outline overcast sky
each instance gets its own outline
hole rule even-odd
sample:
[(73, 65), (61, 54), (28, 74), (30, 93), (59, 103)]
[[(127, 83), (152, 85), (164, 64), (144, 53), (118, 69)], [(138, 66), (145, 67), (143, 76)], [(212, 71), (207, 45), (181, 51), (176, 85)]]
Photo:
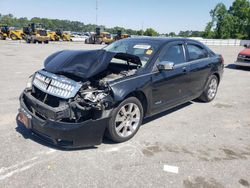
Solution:
[[(228, 7), (232, 4), (233, 0), (153, 0), (98, 0), (98, 24), (104, 25), (107, 27), (119, 26), (138, 30), (142, 28), (147, 28), (152, 27), (161, 33), (165, 33), (173, 31), (178, 32), (181, 30), (203, 30), (206, 25), (206, 23), (210, 21), (209, 11), (214, 8), (218, 2), (223, 2)], [(62, 19), (66, 19), (74, 21), (80, 21), (86, 23), (96, 23), (96, 0), (20, 0), (0, 0), (0, 14), (6, 14), (10, 13), (17, 17), (26, 17), (30, 18), (35, 17), (41, 17)]]

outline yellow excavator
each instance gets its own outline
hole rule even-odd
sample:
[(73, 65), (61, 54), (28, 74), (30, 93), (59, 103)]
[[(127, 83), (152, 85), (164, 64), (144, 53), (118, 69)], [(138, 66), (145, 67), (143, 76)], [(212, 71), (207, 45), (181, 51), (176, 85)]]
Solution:
[(30, 23), (28, 27), (24, 27), (23, 29), (24, 35), (25, 33), (24, 39), (25, 39), (27, 43), (42, 43), (42, 42), (46, 44), (49, 43), (50, 37), (47, 32), (43, 27), (41, 24)]
[(11, 29), (7, 26), (2, 26), (0, 32), (0, 39), (2, 40), (6, 40), (6, 38), (11, 38), (13, 40), (21, 40), (23, 35), (23, 31), (21, 30), (17, 30)]

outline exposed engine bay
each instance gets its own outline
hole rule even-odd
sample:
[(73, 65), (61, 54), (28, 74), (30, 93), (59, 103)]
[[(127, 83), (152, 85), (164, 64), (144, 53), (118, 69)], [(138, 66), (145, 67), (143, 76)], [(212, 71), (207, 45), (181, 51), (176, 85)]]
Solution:
[(50, 119), (55, 121), (70, 122), (81, 122), (90, 119), (97, 119), (102, 117), (103, 113), (111, 109), (115, 103), (112, 91), (109, 85), (109, 82), (127, 77), (135, 74), (140, 65), (133, 62), (131, 65), (131, 61), (126, 54), (126, 57), (120, 56), (123, 58), (116, 57), (111, 60), (116, 59), (125, 60), (126, 58), (127, 64), (115, 63), (110, 62), (106, 69), (98, 74), (93, 76), (88, 79), (83, 79), (75, 75), (63, 71), (61, 74), (54, 74), (43, 69), (35, 73), (32, 78), (30, 86), (26, 88), (26, 92), (24, 92), (24, 101), (31, 112), (42, 119)]

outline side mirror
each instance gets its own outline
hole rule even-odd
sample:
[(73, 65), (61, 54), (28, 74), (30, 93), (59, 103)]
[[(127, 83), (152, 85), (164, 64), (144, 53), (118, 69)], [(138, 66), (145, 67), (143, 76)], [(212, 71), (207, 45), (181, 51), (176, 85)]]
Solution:
[(166, 70), (170, 70), (174, 69), (174, 63), (172, 62), (167, 61), (163, 61), (159, 63), (158, 62), (157, 67), (159, 71)]
[(249, 46), (246, 44), (244, 44), (244, 47), (247, 48)]

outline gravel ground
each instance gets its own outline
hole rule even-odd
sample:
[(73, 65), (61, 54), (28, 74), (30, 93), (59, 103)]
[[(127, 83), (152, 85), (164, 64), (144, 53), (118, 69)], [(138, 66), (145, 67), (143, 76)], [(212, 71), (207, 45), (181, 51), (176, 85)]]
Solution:
[[(196, 188), (200, 187), (213, 188), (230, 187), (234, 188), (241, 187), (249, 187), (250, 181), (250, 97), (248, 98), (250, 91), (250, 69), (235, 70), (232, 64), (242, 47), (211, 47), (215, 52), (220, 53), (224, 56), (226, 66), (223, 79), (216, 98), (213, 102), (206, 104), (192, 101), (172, 110), (163, 113), (146, 120), (136, 136), (130, 141), (120, 144), (113, 144), (106, 140), (99, 147), (80, 150), (66, 151), (53, 148), (34, 138), (30, 138), (25, 129), (17, 125), (15, 118), (19, 105), (18, 98), (27, 81), (28, 76), (42, 67), (44, 58), (53, 52), (64, 49), (93, 49), (101, 46), (87, 45), (80, 43), (53, 43), (46, 45), (28, 44), (12, 41), (0, 41), (0, 60), (1, 66), (0, 73), (1, 77), (0, 82), (1, 93), (0, 104), (0, 148), (0, 187), (137, 187), (175, 187)], [(168, 168), (164, 169), (164, 165), (170, 165), (174, 169)]]

